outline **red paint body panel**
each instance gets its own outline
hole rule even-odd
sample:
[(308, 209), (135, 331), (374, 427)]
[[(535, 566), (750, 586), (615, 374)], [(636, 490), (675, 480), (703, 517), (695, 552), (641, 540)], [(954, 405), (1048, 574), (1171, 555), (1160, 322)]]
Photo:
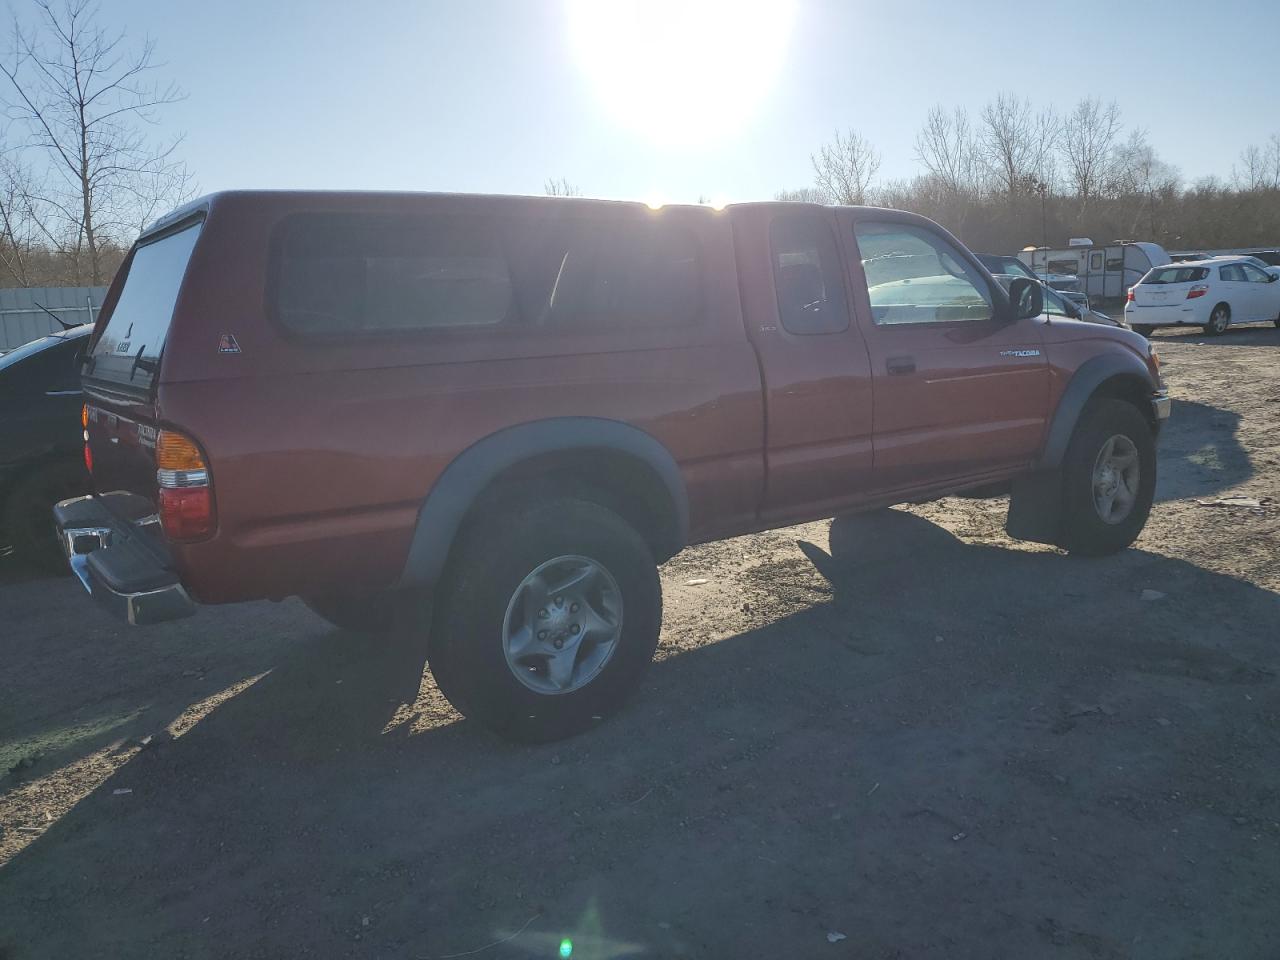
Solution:
[[(97, 488), (155, 493), (153, 454), (139, 438), (138, 424), (177, 428), (199, 442), (209, 464), (218, 528), (206, 541), (170, 545), (183, 583), (202, 602), (378, 590), (395, 584), (403, 569), (420, 508), (441, 473), (473, 444), (510, 426), (561, 416), (615, 419), (640, 428), (666, 447), (678, 465), (688, 491), (691, 542), (707, 540), (927, 491), (938, 492), (1025, 469), (1040, 449), (1048, 418), (1071, 370), (1103, 349), (1131, 349), (1100, 328), (1029, 321), (969, 325), (965, 330), (879, 329), (869, 322), (865, 284), (849, 228), (852, 211), (820, 208), (843, 238), (851, 319), (847, 332), (818, 337), (795, 337), (780, 330), (767, 233), (777, 204), (741, 205), (719, 213), (695, 206), (651, 212), (640, 205), (542, 198), (284, 192), (218, 194), (194, 207), (205, 219), (179, 295), (152, 398), (126, 398), (89, 390), (98, 415), (90, 425)], [(268, 317), (271, 237), (284, 216), (305, 211), (541, 217), (668, 218), (696, 237), (702, 276), (703, 320), (690, 326), (584, 332), (443, 330), (316, 339), (296, 337)], [(913, 377), (886, 377), (884, 359), (909, 349), (920, 363)], [(1040, 349), (1035, 358), (1001, 357), (1001, 349)], [(240, 353), (219, 353), (222, 335), (233, 335)]]

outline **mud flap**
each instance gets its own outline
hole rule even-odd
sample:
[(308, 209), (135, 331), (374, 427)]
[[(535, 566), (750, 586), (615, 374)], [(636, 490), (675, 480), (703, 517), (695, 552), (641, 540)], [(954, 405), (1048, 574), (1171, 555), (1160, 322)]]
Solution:
[(1043, 470), (1023, 476), (1014, 481), (1010, 498), (1010, 504), (1005, 530), (1014, 539), (1060, 546), (1062, 515), (1062, 486), (1060, 470)]

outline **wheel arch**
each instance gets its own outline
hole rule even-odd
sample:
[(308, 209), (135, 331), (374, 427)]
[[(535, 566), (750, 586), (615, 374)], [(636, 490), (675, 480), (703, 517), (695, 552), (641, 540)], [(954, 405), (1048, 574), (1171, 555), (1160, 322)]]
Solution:
[(1108, 397), (1125, 400), (1132, 403), (1155, 428), (1150, 400), (1155, 387), (1145, 366), (1137, 357), (1127, 354), (1109, 353), (1092, 358), (1081, 366), (1072, 377), (1058, 404), (1049, 428), (1039, 464), (1040, 469), (1056, 469), (1061, 465), (1071, 438), (1087, 404), (1095, 398)]
[(660, 563), (684, 548), (688, 538), (688, 497), (683, 477), (672, 454), (656, 438), (637, 427), (605, 418), (567, 417), (535, 421), (506, 428), (481, 439), (457, 456), (437, 479), (420, 508), (400, 583), (402, 587), (429, 586), (439, 580), (460, 533), (479, 513), (513, 495), (534, 496), (569, 491), (615, 510), (639, 530)]

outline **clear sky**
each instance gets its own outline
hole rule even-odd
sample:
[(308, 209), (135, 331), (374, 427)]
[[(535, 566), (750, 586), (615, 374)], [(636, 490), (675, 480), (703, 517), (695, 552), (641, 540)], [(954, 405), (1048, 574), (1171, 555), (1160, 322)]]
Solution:
[(916, 174), (913, 140), (929, 106), (940, 102), (976, 110), (998, 91), (1012, 91), (1063, 110), (1084, 94), (1117, 100), (1127, 125), (1144, 127), (1161, 156), (1190, 179), (1212, 173), (1227, 177), (1241, 149), (1280, 130), (1280, 110), (1272, 94), (1280, 25), (1280, 0), (1117, 0), (1096, 4), (985, 2), (949, 0), (806, 0), (722, 3), (699, 15), (695, 0), (647, 5), (661, 14), (627, 29), (583, 0), (305, 0), (105, 0), (100, 20), (155, 39), (164, 74), (186, 88), (188, 99), (164, 112), (159, 133), (186, 131), (183, 153), (203, 192), (232, 187), (316, 187), (540, 193), (547, 177), (565, 177), (589, 195), (693, 201), (699, 196), (746, 201), (810, 183), (809, 154), (838, 127), (854, 127), (883, 152), (882, 179)]

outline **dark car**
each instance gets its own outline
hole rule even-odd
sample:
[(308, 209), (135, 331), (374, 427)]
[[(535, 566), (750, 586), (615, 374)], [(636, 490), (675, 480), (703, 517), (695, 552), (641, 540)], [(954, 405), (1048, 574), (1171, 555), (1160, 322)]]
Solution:
[(1268, 266), (1280, 266), (1280, 250), (1273, 250), (1269, 251), (1256, 251), (1249, 255), (1261, 261)]
[(89, 480), (83, 459), (82, 406), (79, 365), (93, 327), (85, 324), (38, 339), (0, 356), (0, 544), (9, 545), (27, 562), (55, 571), (66, 571), (50, 512), (54, 502), (89, 492)]

